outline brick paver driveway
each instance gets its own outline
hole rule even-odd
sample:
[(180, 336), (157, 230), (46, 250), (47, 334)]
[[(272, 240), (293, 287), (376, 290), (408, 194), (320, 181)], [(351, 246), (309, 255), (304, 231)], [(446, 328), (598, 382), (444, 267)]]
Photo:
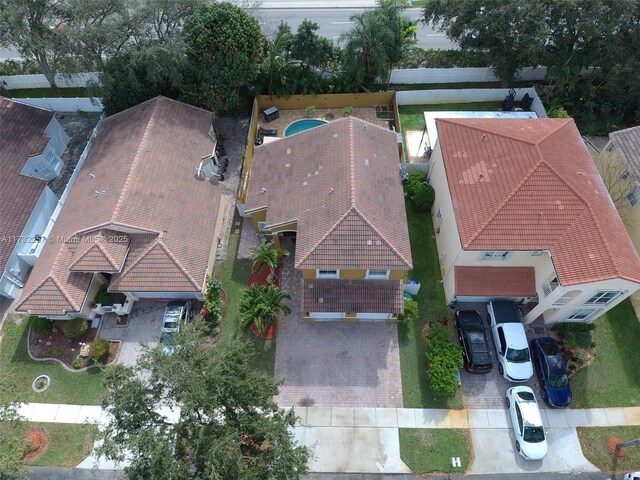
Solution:
[(397, 330), (396, 326), (380, 322), (347, 323), (337, 322), (318, 322), (310, 324), (304, 322), (301, 314), (302, 294), (301, 296), (302, 280), (300, 273), (293, 268), (293, 250), (288, 246), (291, 256), (284, 259), (282, 288), (290, 293), (292, 313), (281, 321), (276, 345), (275, 376), (285, 382), (275, 400), (282, 406), (302, 405), (311, 406), (362, 407), (402, 407), (402, 393)]
[(115, 321), (115, 315), (109, 316), (105, 315), (98, 336), (109, 339), (122, 341), (121, 349), (117, 362), (126, 365), (134, 365), (142, 350), (141, 343), (145, 343), (153, 347), (159, 342), (163, 316), (167, 301), (142, 300), (135, 303), (127, 326), (116, 326)]

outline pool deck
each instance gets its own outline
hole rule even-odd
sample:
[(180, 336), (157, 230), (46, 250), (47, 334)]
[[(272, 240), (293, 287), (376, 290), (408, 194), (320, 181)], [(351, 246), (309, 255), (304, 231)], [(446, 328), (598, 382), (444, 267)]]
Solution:
[[(294, 121), (308, 118), (303, 109), (298, 109), (294, 110), (279, 110), (280, 114), (279, 118), (270, 122), (265, 122), (261, 112), (260, 114), (259, 127), (267, 129), (277, 129), (277, 133), (279, 137), (283, 137), (285, 128)], [(369, 107), (361, 107), (353, 108), (352, 115), (368, 122), (382, 127), (388, 130), (388, 123), (386, 119), (378, 119), (376, 116), (375, 106)], [(317, 119), (332, 120), (331, 115), (333, 115), (333, 119), (343, 118), (345, 111), (341, 108), (333, 109), (317, 109), (311, 117)], [(329, 118), (326, 116), (330, 113)]]

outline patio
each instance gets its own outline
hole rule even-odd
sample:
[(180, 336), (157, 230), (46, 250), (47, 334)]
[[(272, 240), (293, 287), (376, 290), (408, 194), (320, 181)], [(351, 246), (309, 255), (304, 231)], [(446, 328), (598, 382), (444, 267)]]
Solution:
[(282, 246), (292, 254), (284, 259), (281, 287), (293, 297), (289, 302), (293, 313), (281, 320), (276, 346), (275, 377), (284, 381), (275, 402), (282, 406), (295, 405), (329, 407), (402, 407), (402, 391), (399, 358), (397, 328), (395, 324), (327, 322), (306, 323), (302, 316), (302, 275), (293, 265), (295, 246), (287, 238)]

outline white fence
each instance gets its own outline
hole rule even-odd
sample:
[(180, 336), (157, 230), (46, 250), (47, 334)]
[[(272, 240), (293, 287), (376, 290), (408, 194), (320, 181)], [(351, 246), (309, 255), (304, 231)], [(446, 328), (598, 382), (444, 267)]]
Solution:
[[(49, 88), (50, 85), (44, 74), (33, 74), (31, 75), (0, 76), (0, 83), (4, 87), (10, 89), (22, 89)], [(83, 72), (85, 73), (67, 74), (58, 74), (54, 77), (59, 88), (72, 88), (85, 87), (92, 84), (100, 85), (101, 80), (99, 72)]]
[[(488, 82), (499, 82), (500, 80), (490, 67), (480, 67), (478, 68), (427, 68), (405, 69), (395, 69), (391, 71), (390, 84), (413, 84), (444, 83)], [(522, 69), (517, 78), (523, 81), (544, 80), (547, 71), (546, 67), (528, 67)]]
[(79, 111), (90, 112), (101, 112), (105, 109), (100, 98), (95, 97), (69, 98), (63, 98), (53, 97), (51, 98), (13, 98), (12, 100), (21, 103), (51, 110), (58, 112), (75, 112)]
[[(401, 91), (396, 91), (396, 101), (398, 105), (409, 105), (455, 103), (490, 102), (495, 101), (503, 101), (510, 91), (507, 87), (500, 89), (456, 89)], [(533, 100), (531, 110), (535, 112), (539, 118), (547, 118), (547, 113), (534, 87), (515, 89), (516, 93), (515, 97), (518, 102), (527, 93)]]

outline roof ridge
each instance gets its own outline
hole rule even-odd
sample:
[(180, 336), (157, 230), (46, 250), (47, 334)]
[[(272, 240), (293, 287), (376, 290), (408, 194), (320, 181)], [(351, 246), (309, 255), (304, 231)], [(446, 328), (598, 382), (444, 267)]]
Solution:
[[(88, 227), (84, 229), (76, 231), (73, 235), (76, 236), (85, 235), (92, 232), (96, 230), (108, 229), (120, 233), (129, 233), (130, 235), (141, 234), (154, 234), (159, 235), (160, 231), (150, 229), (141, 227), (131, 224), (120, 222), (109, 221), (94, 226)], [(111, 226), (121, 227), (134, 229), (141, 230), (146, 233), (136, 232), (132, 233), (128, 232), (122, 232), (119, 230), (114, 230)]]
[[(466, 122), (460, 123), (457, 121), (462, 120), (478, 120), (478, 119), (466, 118), (435, 118), (436, 128), (438, 123), (447, 123), (456, 125), (458, 127), (474, 130), (480, 132), (484, 134), (490, 134), (518, 142), (530, 145), (534, 145), (537, 143), (532, 141), (528, 141), (524, 139), (520, 139), (507, 135), (502, 132), (491, 130), (473, 125), (467, 124)], [(480, 120), (493, 120), (491, 119), (479, 119)], [(514, 120), (519, 120), (515, 118)]]
[(404, 257), (386, 238), (368, 219), (357, 207), (353, 207), (355, 211), (366, 223), (384, 242), (407, 266), (413, 267), (412, 263), (408, 261)]
[(174, 263), (190, 281), (194, 287), (199, 289), (203, 287), (198, 283), (175, 256), (161, 239), (158, 243), (165, 252), (172, 260)]
[(549, 132), (548, 134), (544, 136), (536, 142), (535, 141), (536, 145), (539, 145), (545, 141), (549, 138), (557, 133), (568, 125), (569, 125), (574, 122), (572, 118), (569, 118), (565, 119), (553, 119), (556, 120), (563, 120), (558, 127)]
[(153, 126), (155, 126), (158, 107), (160, 97), (156, 97), (157, 100), (153, 106), (153, 109), (150, 115), (144, 132), (130, 168), (124, 183), (116, 205), (111, 216), (111, 220), (113, 223), (118, 216), (124, 200), (128, 195), (128, 188), (133, 181), (134, 173), (137, 169), (142, 157), (142, 151), (146, 146)]
[(71, 296), (61, 284), (55, 275), (49, 275), (56, 286), (67, 300), (76, 310), (80, 310), (80, 308)]
[(335, 230), (354, 209), (355, 207), (351, 206), (336, 222), (309, 250), (309, 251), (302, 256), (295, 266), (297, 269), (300, 264), (304, 262), (319, 245)]
[(349, 125), (349, 150), (350, 172), (350, 202), (352, 207), (355, 207), (355, 181), (354, 144), (354, 137), (353, 120), (350, 116)]

